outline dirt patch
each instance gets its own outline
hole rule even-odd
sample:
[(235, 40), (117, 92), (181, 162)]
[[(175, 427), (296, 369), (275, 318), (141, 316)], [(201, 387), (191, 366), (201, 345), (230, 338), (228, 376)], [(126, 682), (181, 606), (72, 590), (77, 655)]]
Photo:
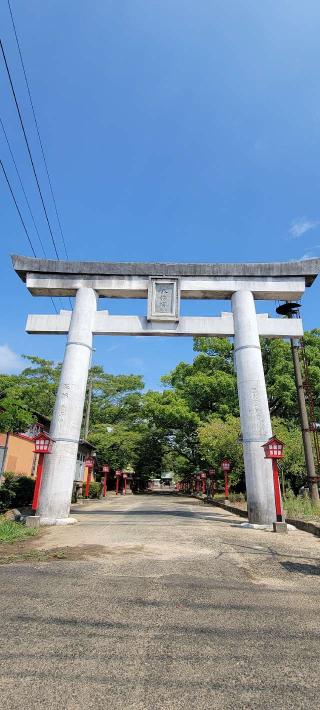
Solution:
[[(123, 546), (107, 547), (96, 544), (85, 544), (77, 546), (68, 546), (54, 547), (50, 549), (38, 549), (28, 544), (21, 544), (7, 544), (1, 545), (1, 551), (0, 564), (10, 564), (20, 562), (44, 562), (57, 560), (74, 561), (86, 561), (92, 557), (117, 556), (121, 556), (135, 554), (142, 551), (145, 546), (139, 545), (127, 547)], [(24, 542), (29, 543), (29, 541)]]

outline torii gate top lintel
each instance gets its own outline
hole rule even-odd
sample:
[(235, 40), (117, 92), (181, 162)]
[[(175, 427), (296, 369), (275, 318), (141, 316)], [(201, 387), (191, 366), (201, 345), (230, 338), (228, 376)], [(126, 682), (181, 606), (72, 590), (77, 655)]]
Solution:
[(285, 262), (273, 262), (267, 263), (263, 262), (233, 263), (209, 263), (131, 262), (106, 262), (102, 261), (92, 262), (53, 260), (12, 255), (13, 267), (22, 280), (26, 281), (28, 273), (53, 275), (78, 276), (156, 276), (179, 277), (183, 276), (198, 277), (214, 276), (221, 278), (237, 277), (252, 278), (261, 278), (280, 277), (284, 278), (297, 277), (304, 277), (306, 287), (311, 286), (320, 271), (320, 258), (315, 258)]

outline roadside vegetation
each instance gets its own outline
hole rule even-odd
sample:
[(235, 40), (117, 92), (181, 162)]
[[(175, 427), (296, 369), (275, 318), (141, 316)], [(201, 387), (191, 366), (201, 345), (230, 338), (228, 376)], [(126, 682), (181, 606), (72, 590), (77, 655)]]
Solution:
[(24, 524), (7, 519), (1, 515), (0, 518), (0, 543), (10, 543), (27, 539), (38, 534), (39, 530), (35, 528), (27, 528)]

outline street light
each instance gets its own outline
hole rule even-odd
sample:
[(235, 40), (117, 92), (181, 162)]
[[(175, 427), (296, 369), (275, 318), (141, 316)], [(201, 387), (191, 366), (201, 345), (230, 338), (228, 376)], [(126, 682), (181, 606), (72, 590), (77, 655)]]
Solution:
[(232, 462), (228, 459), (226, 458), (221, 461), (221, 468), (224, 474), (225, 497), (225, 500), (228, 500), (229, 492), (229, 484), (228, 475), (232, 467)]
[(42, 431), (34, 438), (34, 453), (39, 454), (34, 492), (32, 504), (32, 510), (36, 510), (38, 506), (38, 501), (40, 490), (43, 470), (44, 456), (52, 453), (52, 449), (54, 441), (46, 432)]
[(284, 517), (282, 507), (277, 460), (284, 458), (284, 445), (282, 441), (273, 436), (261, 447), (264, 449), (266, 459), (271, 459), (272, 461), (273, 480), (276, 515), (276, 523), (273, 523), (274, 532), (286, 532), (287, 528)]

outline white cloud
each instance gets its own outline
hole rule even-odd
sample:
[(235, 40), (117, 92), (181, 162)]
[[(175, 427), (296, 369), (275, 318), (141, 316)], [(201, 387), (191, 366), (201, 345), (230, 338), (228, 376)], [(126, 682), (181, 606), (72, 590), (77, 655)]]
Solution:
[(7, 344), (3, 344), (5, 345), (0, 345), (0, 373), (5, 374), (9, 374), (21, 371), (25, 367), (25, 363), (22, 357), (14, 352)]
[(307, 232), (311, 230), (316, 228), (319, 224), (319, 220), (313, 220), (306, 217), (302, 217), (291, 222), (289, 231), (289, 235), (293, 238), (298, 238)]

